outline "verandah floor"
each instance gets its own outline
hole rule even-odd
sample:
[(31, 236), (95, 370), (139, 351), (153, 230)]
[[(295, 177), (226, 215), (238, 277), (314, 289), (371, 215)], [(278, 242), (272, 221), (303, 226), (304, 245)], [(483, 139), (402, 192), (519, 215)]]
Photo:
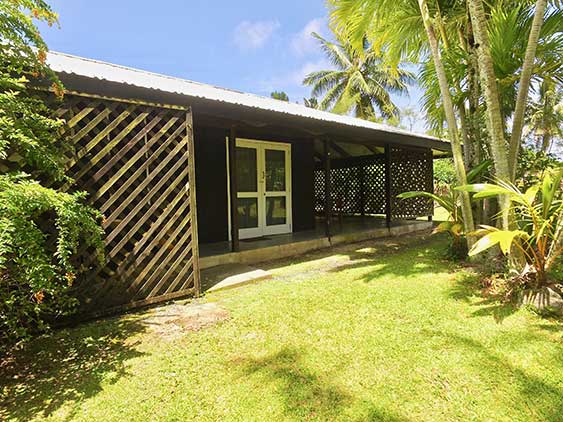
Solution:
[(378, 216), (369, 216), (363, 217), (347, 216), (340, 218), (335, 218), (332, 223), (332, 235), (330, 239), (326, 237), (324, 224), (323, 220), (318, 220), (315, 229), (311, 230), (279, 235), (274, 235), (256, 239), (240, 240), (240, 252), (231, 252), (231, 245), (228, 241), (204, 244), (200, 244), (200, 265), (202, 269), (224, 264), (241, 263), (250, 264), (273, 259), (298, 255), (313, 250), (340, 244), (409, 233), (427, 229), (431, 227), (431, 222), (420, 220), (402, 220), (394, 221), (388, 229), (385, 219)]

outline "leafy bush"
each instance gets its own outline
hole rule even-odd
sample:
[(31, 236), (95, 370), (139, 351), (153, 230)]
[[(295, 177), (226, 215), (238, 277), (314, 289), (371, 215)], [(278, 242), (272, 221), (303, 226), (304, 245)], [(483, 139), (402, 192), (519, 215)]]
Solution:
[(525, 289), (538, 290), (549, 286), (555, 282), (549, 278), (550, 273), (560, 261), (563, 251), (563, 203), (562, 190), (563, 168), (544, 173), (543, 179), (533, 185), (523, 192), (514, 185), (506, 182), (499, 182), (495, 184), (475, 184), (460, 187), (456, 189), (475, 193), (474, 198), (478, 199), (492, 197), (500, 195), (507, 195), (511, 204), (511, 212), (515, 218), (515, 227), (511, 230), (503, 230), (489, 226), (484, 226), (476, 233), (481, 237), (470, 250), (469, 255), (476, 255), (498, 244), (502, 253), (511, 256), (514, 263), (517, 267), (518, 273), (513, 279), (514, 283), (518, 283)]
[(434, 178), (436, 185), (440, 186), (443, 185), (450, 185), (456, 182), (456, 174), (455, 169), (452, 158), (442, 158), (434, 160)]
[(89, 248), (92, 253), (103, 251), (103, 231), (100, 226), (101, 214), (84, 204), (85, 193), (65, 193), (52, 188), (70, 179), (65, 176), (63, 156), (69, 146), (59, 134), (64, 121), (53, 118), (52, 112), (33, 91), (27, 89), (28, 78), (52, 79), (55, 93), (61, 95), (62, 87), (50, 69), (45, 65), (46, 47), (33, 22), (33, 18), (52, 24), (56, 22), (56, 16), (42, 0), (14, 0), (0, 2), (0, 129), (0, 354), (32, 334), (47, 329), (47, 319), (72, 312), (75, 302), (67, 293), (81, 269), (78, 252)]
[(89, 246), (99, 249), (103, 248), (101, 228), (97, 222), (100, 218), (99, 213), (83, 204), (84, 193), (70, 194), (56, 191), (45, 187), (25, 176), (0, 175), (0, 344), (7, 346), (26, 338), (34, 332), (46, 330), (47, 326), (44, 320), (45, 315), (55, 316), (69, 314), (73, 309), (77, 301), (64, 293), (73, 285), (79, 267), (74, 260), (79, 246)]
[(537, 182), (545, 172), (551, 169), (556, 168), (562, 164), (560, 163), (554, 155), (534, 150), (528, 147), (523, 147), (520, 151), (517, 165), (515, 185), (521, 190), (525, 190)]

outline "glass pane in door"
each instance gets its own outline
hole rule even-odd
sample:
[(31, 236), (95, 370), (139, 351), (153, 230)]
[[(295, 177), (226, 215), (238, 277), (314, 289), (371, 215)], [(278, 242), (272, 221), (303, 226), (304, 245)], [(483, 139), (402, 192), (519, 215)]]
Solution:
[(238, 192), (257, 192), (257, 150), (253, 148), (236, 147), (237, 184)]
[(258, 227), (258, 202), (257, 198), (238, 198), (237, 202), (238, 218), (239, 228), (243, 229), (248, 228), (254, 228)]
[(266, 190), (268, 192), (277, 192), (286, 190), (286, 152), (279, 150), (273, 150), (265, 149), (265, 168)]
[(286, 207), (286, 200), (285, 195), (281, 197), (266, 197), (266, 224), (269, 226), (286, 224), (286, 218), (287, 214)]

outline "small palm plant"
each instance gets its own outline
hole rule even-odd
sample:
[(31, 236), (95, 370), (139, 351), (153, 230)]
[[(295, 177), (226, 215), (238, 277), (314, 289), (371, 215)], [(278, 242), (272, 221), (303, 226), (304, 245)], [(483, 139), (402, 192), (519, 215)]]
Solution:
[(563, 167), (544, 174), (544, 178), (523, 192), (510, 183), (500, 181), (494, 184), (474, 184), (460, 187), (456, 190), (474, 192), (474, 199), (494, 197), (500, 195), (505, 195), (509, 198), (515, 227), (510, 230), (503, 230), (489, 226), (484, 226), (476, 233), (480, 238), (469, 251), (470, 256), (476, 255), (498, 244), (502, 253), (511, 256), (513, 262), (517, 264), (519, 273), (517, 277), (525, 289), (536, 291), (547, 287), (553, 284), (548, 275), (563, 252), (563, 205), (561, 189), (561, 183), (563, 176)]
[[(449, 247), (449, 255), (456, 260), (463, 260), (467, 258), (468, 254), (468, 248), (461, 207), (461, 194), (456, 188), (455, 184), (451, 184), (445, 189), (441, 189), (441, 193), (433, 193), (422, 191), (414, 191), (401, 193), (397, 198), (404, 199), (419, 197), (425, 197), (434, 201), (448, 212), (448, 220), (437, 225), (433, 231), (434, 234), (445, 232), (449, 234), (451, 239), (451, 243)], [(476, 181), (493, 163), (489, 160), (485, 160), (467, 173), (467, 179), (470, 183)]]

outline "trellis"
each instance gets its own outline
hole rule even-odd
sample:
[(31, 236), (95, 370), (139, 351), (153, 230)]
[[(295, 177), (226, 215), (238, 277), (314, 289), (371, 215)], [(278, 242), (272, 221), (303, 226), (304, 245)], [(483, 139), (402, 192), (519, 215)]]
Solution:
[[(433, 191), (433, 170), (432, 151), (428, 149), (410, 148), (390, 146), (386, 149), (388, 156), (383, 154), (361, 157), (330, 160), (330, 177), (331, 183), (330, 196), (332, 207), (332, 212), (351, 215), (362, 215), (366, 214), (379, 215), (390, 213), (389, 218), (402, 219), (432, 215), (432, 202), (424, 198), (412, 198), (404, 200), (397, 198), (398, 194), (407, 191)], [(321, 164), (315, 171), (314, 179), (315, 201), (315, 212), (320, 213), (325, 213), (325, 179), (326, 169)], [(387, 191), (389, 187), (390, 207), (387, 210)], [(386, 181), (388, 172), (390, 182), (388, 187)], [(386, 170), (386, 162), (390, 164)]]
[[(331, 201), (334, 211), (344, 214), (385, 214), (385, 158), (381, 155), (375, 155), (366, 159), (360, 160), (331, 160)], [(324, 169), (316, 169), (315, 174), (315, 212), (324, 213), (325, 175)]]
[(433, 214), (433, 202), (427, 198), (423, 197), (418, 197), (406, 199), (398, 199), (397, 195), (409, 191), (420, 191), (433, 192), (433, 159), (431, 149), (408, 148), (392, 146), (389, 149), (390, 175), (391, 217), (398, 219), (413, 218), (423, 216), (429, 216)]
[(106, 233), (106, 259), (103, 265), (99, 265), (85, 253), (84, 262), (88, 269), (73, 292), (81, 301), (83, 312), (92, 313), (115, 307), (132, 307), (199, 293), (199, 279), (194, 157), (192, 118), (190, 110), (72, 95), (68, 95), (56, 114), (66, 120), (68, 135), (74, 145), (74, 151), (67, 156), (68, 173), (77, 183), (66, 188), (72, 190), (84, 190), (89, 193), (90, 203), (104, 214), (103, 226)]

